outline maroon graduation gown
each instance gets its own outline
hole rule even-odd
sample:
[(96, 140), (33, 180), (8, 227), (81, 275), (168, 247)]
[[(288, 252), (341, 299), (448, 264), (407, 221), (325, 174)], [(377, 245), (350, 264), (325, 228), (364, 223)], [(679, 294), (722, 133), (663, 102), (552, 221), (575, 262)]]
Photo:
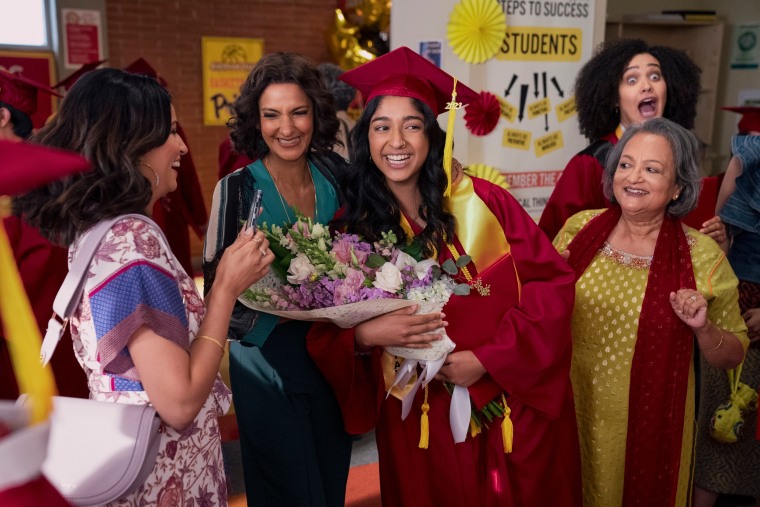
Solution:
[[(307, 339), (311, 355), (336, 392), (348, 432), (363, 433), (375, 426), (380, 460), (381, 493), (384, 505), (435, 506), (478, 506), (581, 505), (580, 465), (576, 422), (569, 375), (571, 348), (570, 321), (574, 298), (573, 273), (520, 205), (504, 189), (473, 177), (475, 191), (499, 221), (512, 252), (479, 272), (470, 264), (472, 275), (491, 287), (490, 296), (480, 296), (475, 290), (467, 297), (454, 296), (444, 309), (449, 325), (447, 331), (459, 350), (472, 350), (489, 372), (469, 389), (471, 398), (479, 407), (505, 391), (514, 427), (513, 453), (504, 454), (499, 418), (475, 438), (468, 435), (465, 442), (455, 445), (449, 424), (450, 396), (441, 382), (434, 380), (429, 386), (429, 449), (419, 449), (421, 405), (425, 390), (419, 389), (407, 420), (401, 421), (401, 402), (392, 396), (386, 400), (379, 349), (370, 356), (355, 355), (353, 330), (342, 330), (330, 324), (314, 323)], [(450, 256), (448, 248), (442, 246), (439, 262)], [(519, 296), (516, 275), (522, 285)], [(458, 239), (453, 244), (463, 253)]]
[[(54, 299), (68, 271), (67, 260), (67, 251), (63, 248), (53, 245), (40, 235), (38, 231), (19, 218), (11, 216), (2, 219), (24, 287), (27, 294), (38, 325), (43, 336), (51, 315)], [(86, 377), (73, 352), (71, 337), (68, 330), (62, 338), (52, 359), (51, 363), (59, 393), (65, 396), (87, 398), (89, 394)], [(0, 399), (16, 399), (19, 394), (6, 342), (3, 337), (0, 341)], [(4, 335), (0, 326), (0, 336)]]
[[(558, 181), (543, 211), (538, 224), (549, 239), (553, 239), (561, 229), (568, 218), (581, 211), (592, 209), (600, 209), (607, 208), (611, 205), (604, 195), (602, 185), (603, 167), (594, 156), (579, 152), (570, 159)], [(614, 132), (601, 139), (617, 144), (618, 140), (617, 136)]]

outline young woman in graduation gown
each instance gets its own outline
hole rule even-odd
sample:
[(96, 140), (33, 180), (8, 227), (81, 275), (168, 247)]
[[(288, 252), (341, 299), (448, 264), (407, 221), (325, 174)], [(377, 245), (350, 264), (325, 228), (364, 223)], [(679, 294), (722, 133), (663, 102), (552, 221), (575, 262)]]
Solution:
[[(435, 119), (445, 108), (455, 86), (458, 100), (469, 101), (475, 93), (407, 48), (401, 48), (340, 76), (367, 96), (367, 106), (352, 133), (350, 170), (342, 185), (347, 198), (335, 226), (374, 241), (391, 229), (401, 241), (417, 241), (425, 256), (443, 262), (466, 254), (471, 257), (459, 278), (473, 287), (469, 296), (453, 296), (441, 314), (413, 315), (414, 307), (392, 312), (343, 331), (331, 324), (314, 324), (307, 339), (310, 354), (336, 391), (348, 432), (359, 434), (376, 426), (383, 505), (446, 506), (580, 505), (579, 450), (569, 374), (571, 343), (569, 323), (573, 302), (572, 272), (518, 203), (503, 189), (486, 181), (464, 175), (452, 190), (444, 167), (445, 136)], [(386, 399), (386, 391), (392, 383), (400, 360), (383, 350), (390, 345), (422, 347), (441, 336), (433, 330), (444, 328), (456, 345), (433, 382), (413, 393), (411, 413), (402, 421), (400, 399), (412, 386), (395, 387)], [(471, 425), (458, 443), (451, 429), (449, 412), (452, 398), (446, 386), (466, 387), (475, 411), (492, 402), (507, 410), (506, 417), (498, 416), (478, 429)]]

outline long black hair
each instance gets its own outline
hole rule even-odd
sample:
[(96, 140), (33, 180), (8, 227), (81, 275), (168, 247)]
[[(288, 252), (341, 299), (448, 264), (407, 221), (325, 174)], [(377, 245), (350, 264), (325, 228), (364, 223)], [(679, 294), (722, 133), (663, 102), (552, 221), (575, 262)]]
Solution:
[(74, 84), (63, 100), (56, 116), (33, 137), (32, 141), (40, 144), (75, 151), (91, 161), (92, 170), (51, 183), (14, 199), (13, 205), (14, 213), (22, 216), (49, 240), (64, 245), (70, 245), (77, 236), (100, 221), (128, 213), (145, 213), (152, 196), (151, 184), (139, 169), (139, 159), (152, 149), (162, 146), (168, 139), (171, 129), (171, 99), (169, 93), (153, 78), (109, 68), (92, 71), (84, 75)]
[[(349, 146), (350, 162), (348, 169), (341, 179), (341, 187), (345, 196), (344, 213), (332, 223), (335, 229), (344, 228), (347, 232), (359, 234), (369, 241), (380, 240), (383, 232), (393, 231), (402, 245), (408, 239), (400, 224), (401, 212), (397, 199), (387, 185), (383, 173), (375, 166), (370, 157), (369, 136), (370, 123), (383, 97), (379, 96), (369, 101), (352, 132)], [(445, 134), (429, 106), (417, 99), (410, 99), (423, 117), (425, 134), (429, 143), (429, 153), (419, 173), (418, 185), (422, 199), (418, 215), (426, 222), (426, 228), (415, 238), (420, 241), (425, 257), (432, 256), (442, 243), (453, 239), (455, 218), (445, 210), (443, 196), (447, 183), (443, 167), (443, 157)]]

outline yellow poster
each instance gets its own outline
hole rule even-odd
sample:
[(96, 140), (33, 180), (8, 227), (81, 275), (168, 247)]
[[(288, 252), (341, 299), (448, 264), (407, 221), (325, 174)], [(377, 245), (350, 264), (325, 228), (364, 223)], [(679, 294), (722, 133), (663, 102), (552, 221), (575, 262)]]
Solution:
[(202, 37), (203, 83), (204, 111), (204, 125), (215, 125), (224, 126), (231, 115), (231, 105), (238, 96), (240, 87), (244, 82), (254, 65), (263, 55), (263, 39), (240, 38)]

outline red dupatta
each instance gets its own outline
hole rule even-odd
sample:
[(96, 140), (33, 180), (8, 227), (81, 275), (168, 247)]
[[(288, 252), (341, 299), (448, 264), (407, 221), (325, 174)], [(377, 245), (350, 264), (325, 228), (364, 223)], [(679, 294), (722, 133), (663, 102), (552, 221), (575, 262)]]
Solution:
[[(669, 300), (669, 294), (683, 288), (696, 289), (690, 252), (686, 237), (679, 220), (665, 216), (658, 236), (645, 290), (631, 370), (623, 506), (671, 507), (675, 504), (680, 466), (686, 396), (693, 348), (693, 331), (675, 315)], [(614, 206), (590, 221), (576, 236), (568, 247), (570, 251), (569, 263), (574, 270), (576, 283), (588, 267), (621, 217), (621, 208)]]

